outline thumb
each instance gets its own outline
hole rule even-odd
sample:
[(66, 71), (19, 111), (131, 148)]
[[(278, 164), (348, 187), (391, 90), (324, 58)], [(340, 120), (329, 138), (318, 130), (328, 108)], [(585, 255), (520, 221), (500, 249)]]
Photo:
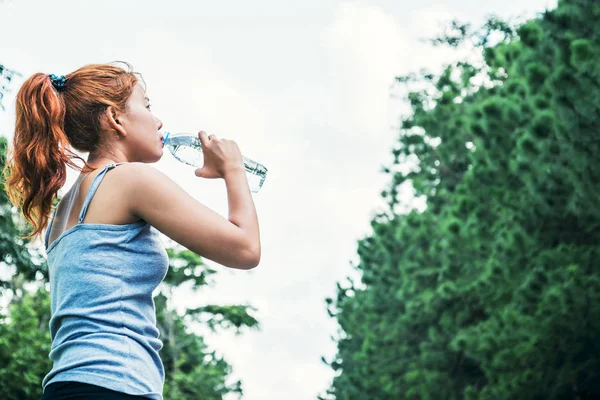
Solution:
[(195, 175), (198, 177), (205, 178), (206, 176), (206, 171), (204, 167), (203, 167), (195, 170)]

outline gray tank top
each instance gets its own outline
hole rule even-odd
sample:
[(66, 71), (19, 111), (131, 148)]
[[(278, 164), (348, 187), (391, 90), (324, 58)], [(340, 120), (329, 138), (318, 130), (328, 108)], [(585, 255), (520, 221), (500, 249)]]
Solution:
[(49, 322), (52, 344), (49, 357), (53, 362), (52, 370), (43, 378), (42, 388), (53, 382), (77, 381), (155, 400), (163, 400), (164, 370), (159, 354), (162, 344), (157, 327), (153, 292), (166, 276), (169, 262), (167, 253), (156, 229), (143, 220), (122, 225), (83, 223), (89, 205), (105, 174), (119, 164), (109, 164), (95, 177), (85, 199), (77, 224), (64, 232), (47, 247), (52, 219), (46, 233), (45, 244), (48, 258), (51, 298), (51, 318)]

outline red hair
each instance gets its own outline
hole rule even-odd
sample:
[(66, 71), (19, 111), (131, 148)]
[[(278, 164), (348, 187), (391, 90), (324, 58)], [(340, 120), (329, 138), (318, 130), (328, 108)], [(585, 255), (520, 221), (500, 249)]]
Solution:
[[(56, 90), (47, 74), (36, 73), (24, 82), (17, 95), (16, 104), (16, 122), (12, 149), (3, 170), (5, 178), (5, 190), (11, 202), (21, 210), (25, 218), (33, 227), (33, 231), (24, 237), (28, 239), (41, 234), (48, 221), (58, 190), (66, 183), (67, 165), (78, 171), (95, 169), (70, 149), (91, 153), (101, 149), (107, 144), (102, 129), (101, 118), (107, 107), (111, 106), (121, 112), (126, 112), (126, 103), (139, 79), (126, 62), (127, 69), (109, 64), (95, 64), (87, 65), (67, 75), (64, 88)], [(85, 167), (79, 167), (72, 159), (82, 160)]]

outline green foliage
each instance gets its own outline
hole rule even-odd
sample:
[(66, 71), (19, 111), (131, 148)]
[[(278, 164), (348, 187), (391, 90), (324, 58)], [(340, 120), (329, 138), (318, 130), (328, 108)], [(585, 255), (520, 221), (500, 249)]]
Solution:
[(530, 47), (535, 47), (539, 43), (543, 36), (543, 30), (538, 21), (534, 20), (521, 26), (517, 32), (521, 41), (525, 46)]
[(50, 301), (48, 291), (41, 289), (33, 293), (24, 292), (23, 296), (14, 299), (11, 303), (7, 315), (0, 314), (0, 363), (0, 391), (3, 399), (11, 400), (32, 399), (41, 398), (42, 394), (41, 378), (51, 369), (52, 363), (48, 356), (50, 349), (51, 340), (48, 328)]
[[(205, 264), (200, 256), (177, 245), (167, 249), (170, 262), (169, 270), (161, 286), (161, 291), (166, 299), (172, 298), (172, 291), (185, 286), (194, 292), (198, 292), (205, 286), (211, 286), (215, 283), (209, 278), (217, 272)], [(207, 305), (199, 307), (186, 309), (185, 313), (190, 321), (194, 321), (206, 326), (214, 332), (217, 328), (229, 329), (234, 328), (238, 334), (244, 327), (259, 329), (259, 323), (248, 311), (257, 311), (252, 306), (246, 305)]]
[(175, 311), (167, 308), (167, 297), (161, 294), (155, 298), (157, 310), (157, 323), (160, 329), (163, 346), (160, 352), (161, 358), (165, 367), (166, 376), (164, 392), (164, 398), (171, 400), (186, 400), (192, 398), (199, 398), (211, 400), (222, 399), (224, 395), (231, 394), (243, 395), (241, 382), (227, 383), (227, 378), (231, 371), (231, 367), (224, 359), (217, 357), (215, 352), (208, 349), (202, 337), (190, 332), (188, 325)]
[(165, 368), (166, 377), (164, 393), (165, 398), (171, 400), (184, 400), (192, 398), (212, 399), (217, 400), (228, 394), (241, 396), (243, 392), (240, 380), (230, 383), (226, 381), (231, 371), (230, 365), (222, 358), (218, 357), (214, 351), (209, 350), (201, 336), (190, 332), (190, 328), (193, 323), (208, 326), (210, 330), (235, 328), (238, 334), (244, 328), (258, 328), (259, 322), (247, 312), (253, 307), (240, 305), (227, 306), (217, 305), (208, 305), (196, 308), (187, 308), (181, 317), (170, 304), (174, 291), (186, 287), (197, 293), (205, 286), (215, 284), (210, 278), (217, 272), (204, 264), (200, 256), (186, 249), (175, 246), (167, 249), (170, 262), (169, 270), (161, 286), (161, 293), (154, 298), (157, 311), (157, 324), (163, 344), (160, 354)]
[(5, 108), (2, 102), (5, 95), (9, 91), (11, 83), (15, 76), (21, 76), (19, 73), (4, 66), (4, 65), (0, 64), (0, 110), (4, 110)]
[[(600, 333), (600, 272), (596, 269), (600, 239), (600, 169), (596, 160), (600, 150), (600, 67), (598, 5), (592, 0), (562, 0), (557, 8), (513, 30), (495, 20), (480, 30), (479, 45), (487, 65), (480, 68), (461, 63), (449, 66), (438, 78), (424, 73), (420, 82), (429, 88), (409, 94), (412, 114), (402, 125), (392, 164), (384, 169), (392, 181), (383, 194), (390, 210), (372, 220), (372, 234), (358, 242), (360, 283), (339, 284), (336, 298), (328, 299), (329, 313), (339, 322), (338, 354), (327, 362), (338, 374), (326, 396), (340, 400), (363, 399), (592, 399), (600, 397), (600, 346), (596, 338)], [(426, 211), (402, 213), (398, 185), (412, 183), (415, 195), (427, 197)], [(456, 38), (463, 38), (475, 30), (453, 26)], [(487, 40), (494, 26), (500, 28), (502, 40)], [(436, 42), (454, 46), (458, 42), (447, 35)], [(407, 171), (399, 165), (418, 159), (418, 166)], [(401, 84), (419, 81), (414, 75), (397, 79)], [(474, 76), (484, 77), (482, 86), (474, 83)]]

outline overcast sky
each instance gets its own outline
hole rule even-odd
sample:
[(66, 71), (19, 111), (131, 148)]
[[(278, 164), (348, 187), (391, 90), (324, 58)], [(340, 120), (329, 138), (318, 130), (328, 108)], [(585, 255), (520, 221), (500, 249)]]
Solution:
[[(0, 134), (10, 138), (14, 124), (14, 97), (22, 81), (34, 72), (66, 74), (85, 64), (125, 60), (144, 76), (154, 112), (163, 122), (165, 131), (195, 133), (200, 130), (237, 141), (243, 154), (264, 164), (270, 171), (262, 190), (254, 196), (260, 223), (263, 257), (259, 267), (251, 271), (235, 271), (207, 262), (219, 270), (215, 287), (195, 295), (180, 290), (174, 302), (193, 307), (209, 303), (254, 305), (262, 328), (239, 336), (231, 334), (207, 334), (207, 342), (233, 365), (233, 378), (242, 379), (246, 400), (313, 400), (329, 386), (333, 372), (319, 361), (322, 355), (329, 359), (336, 353), (336, 322), (326, 314), (325, 298), (335, 295), (335, 283), (354, 273), (350, 264), (357, 262), (356, 241), (370, 233), (370, 218), (385, 207), (379, 195), (388, 182), (380, 167), (390, 162), (399, 119), (406, 108), (394, 95), (393, 77), (425, 67), (435, 69), (458, 56), (452, 51), (430, 47), (419, 40), (439, 33), (441, 24), (453, 18), (476, 23), (492, 12), (505, 17), (530, 16), (555, 5), (555, 0), (384, 0), (362, 1), (307, 0), (291, 2), (268, 0), (242, 1), (62, 1), (0, 0), (0, 63), (23, 74), (12, 86), (12, 93), (3, 101), (8, 110), (0, 114)], [(195, 198), (227, 217), (226, 193), (223, 181), (204, 181), (194, 176), (193, 169), (175, 161), (165, 148), (165, 156), (154, 166), (170, 176)], [(71, 171), (63, 193), (71, 186), (77, 174)]]

